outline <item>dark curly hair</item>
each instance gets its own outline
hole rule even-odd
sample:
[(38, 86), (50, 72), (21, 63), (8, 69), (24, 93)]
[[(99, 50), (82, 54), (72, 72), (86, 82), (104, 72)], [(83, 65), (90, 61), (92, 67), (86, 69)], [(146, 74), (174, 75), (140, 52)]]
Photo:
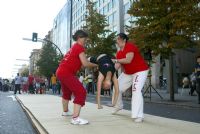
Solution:
[(72, 37), (74, 41), (77, 41), (78, 38), (83, 38), (88, 37), (88, 35), (85, 31), (81, 30), (77, 30), (73, 36)]
[(116, 35), (119, 36), (119, 37), (127, 42), (129, 40), (128, 36), (124, 33), (120, 33)]

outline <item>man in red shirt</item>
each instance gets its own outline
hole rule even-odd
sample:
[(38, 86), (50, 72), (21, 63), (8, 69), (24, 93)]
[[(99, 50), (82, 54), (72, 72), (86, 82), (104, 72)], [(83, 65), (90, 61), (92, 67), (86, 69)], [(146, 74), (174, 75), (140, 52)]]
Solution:
[(81, 107), (85, 105), (86, 95), (86, 91), (83, 86), (81, 82), (79, 80), (76, 75), (77, 71), (79, 71), (82, 65), (85, 67), (96, 67), (97, 65), (92, 63), (87, 60), (85, 53), (84, 45), (85, 45), (88, 35), (87, 33), (81, 30), (79, 30), (73, 35), (73, 39), (76, 41), (73, 45), (71, 49), (67, 52), (59, 65), (58, 70), (57, 68), (56, 75), (57, 77), (60, 81), (62, 89), (63, 94), (62, 98), (63, 110), (63, 116), (67, 116), (71, 115), (70, 111), (68, 109), (68, 104), (71, 99), (71, 95), (73, 94), (75, 98), (74, 99), (73, 104), (74, 102), (74, 109), (71, 121), (71, 124), (77, 125), (75, 124), (82, 125), (90, 123), (87, 120), (79, 118)]
[(144, 117), (143, 116), (143, 98), (142, 93), (141, 91), (145, 83), (148, 74), (148, 70), (149, 68), (139, 51), (135, 44), (128, 42), (128, 38), (126, 34), (122, 33), (118, 34), (117, 42), (118, 46), (121, 49), (117, 52), (116, 57), (115, 61), (114, 59), (116, 69), (119, 69), (121, 66), (123, 70), (118, 79), (119, 85), (119, 94), (115, 110), (113, 111), (113, 115), (123, 108), (122, 95), (122, 93), (126, 91), (128, 88), (132, 86), (132, 118), (133, 118), (135, 122), (142, 122)]

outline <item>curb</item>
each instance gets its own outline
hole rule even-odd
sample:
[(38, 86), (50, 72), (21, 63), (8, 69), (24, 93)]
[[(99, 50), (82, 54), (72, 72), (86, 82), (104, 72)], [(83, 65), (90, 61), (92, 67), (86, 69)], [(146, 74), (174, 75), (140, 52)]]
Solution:
[(25, 106), (17, 96), (15, 96), (16, 99), (22, 108), (23, 110), (26, 114), (29, 119), (30, 120), (33, 127), (36, 131), (38, 134), (49, 134), (47, 131), (35, 117), (30, 110), (26, 107)]
[(154, 101), (148, 101), (146, 100), (143, 102), (148, 103), (161, 104), (165, 105), (169, 105), (179, 107), (187, 108), (200, 109), (200, 105), (199, 107), (197, 106), (193, 106), (185, 104), (179, 104), (171, 102), (172, 103), (168, 102), (164, 102)]
[[(144, 97), (144, 103), (151, 103), (158, 104), (169, 105), (178, 107), (191, 108), (200, 109), (200, 103), (199, 106), (196, 106), (184, 104), (179, 104), (175, 102), (177, 101), (173, 102), (166, 102), (166, 100), (162, 102), (161, 101), (157, 101), (153, 100), (154, 101), (150, 100), (152, 101), (148, 100), (147, 101), (148, 97)], [(123, 100), (130, 101), (131, 101), (131, 98), (127, 97), (123, 97)], [(111, 98), (111, 96), (100, 96), (106, 98)], [(95, 95), (89, 94), (88, 96), (97, 96)]]

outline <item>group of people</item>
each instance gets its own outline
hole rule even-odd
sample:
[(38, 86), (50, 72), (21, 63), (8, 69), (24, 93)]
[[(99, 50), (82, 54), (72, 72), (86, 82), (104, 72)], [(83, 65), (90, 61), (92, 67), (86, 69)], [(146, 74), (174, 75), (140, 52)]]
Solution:
[[(63, 93), (62, 98), (63, 111), (62, 116), (72, 116), (71, 124), (75, 124), (84, 125), (90, 122), (79, 117), (81, 109), (85, 104), (86, 96), (86, 91), (82, 84), (76, 76), (77, 71), (81, 70), (81, 66), (88, 67), (99, 67), (99, 72), (97, 82), (97, 108), (99, 109), (103, 108), (100, 102), (100, 98), (101, 88), (106, 89), (110, 88), (113, 82), (114, 86), (114, 93), (111, 106), (113, 107), (113, 114), (115, 114), (122, 109), (123, 109), (122, 94), (124, 92), (130, 87), (132, 86), (132, 113), (131, 118), (136, 122), (142, 122), (144, 117), (143, 110), (143, 97), (141, 91), (143, 87), (146, 80), (149, 68), (145, 61), (141, 55), (136, 45), (128, 41), (127, 35), (123, 33), (118, 34), (116, 40), (119, 50), (116, 54), (116, 56), (113, 60), (108, 54), (104, 54), (88, 59), (85, 53), (85, 45), (88, 38), (88, 34), (82, 30), (77, 30), (73, 36), (75, 42), (69, 51), (65, 55), (63, 59), (62, 59), (56, 72), (56, 76), (60, 81)], [(72, 93), (74, 97), (73, 102), (74, 104), (73, 113), (69, 110), (68, 106), (72, 96)], [(123, 71), (117, 80), (116, 74), (116, 70), (120, 69), (121, 67)]]
[(44, 88), (48, 87), (46, 85), (46, 80), (40, 77), (35, 77), (32, 75), (31, 74), (27, 77), (21, 77), (19, 73), (17, 73), (17, 76), (15, 78), (14, 80), (13, 78), (12, 85), (14, 85), (14, 94), (16, 94), (18, 90), (19, 94), (21, 94), (21, 89), (22, 91), (22, 92), (27, 93), (33, 94), (38, 93), (42, 94), (43, 93), (44, 93), (46, 89)]

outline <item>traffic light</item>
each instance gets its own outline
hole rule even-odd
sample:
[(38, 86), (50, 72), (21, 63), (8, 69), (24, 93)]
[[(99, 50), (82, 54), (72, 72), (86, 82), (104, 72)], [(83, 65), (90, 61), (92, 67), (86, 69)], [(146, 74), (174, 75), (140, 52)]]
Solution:
[(34, 33), (36, 32), (32, 33), (32, 40), (33, 42), (37, 42), (37, 39), (38, 33)]

